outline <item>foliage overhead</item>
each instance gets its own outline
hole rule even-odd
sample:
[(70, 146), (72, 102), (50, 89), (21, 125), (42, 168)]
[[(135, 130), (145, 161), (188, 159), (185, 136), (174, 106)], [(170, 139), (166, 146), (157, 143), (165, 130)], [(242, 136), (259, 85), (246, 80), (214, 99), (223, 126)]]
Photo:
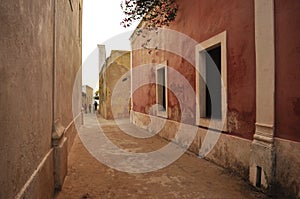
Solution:
[(99, 100), (99, 90), (98, 90), (96, 91), (95, 92), (95, 96), (93, 97), (95, 100)]
[(121, 2), (121, 7), (125, 15), (125, 17), (121, 23), (125, 28), (131, 26), (133, 22), (142, 19), (146, 22), (148, 28), (159, 28), (165, 26), (169, 26), (170, 22), (174, 21), (178, 10), (178, 6), (175, 0), (124, 0), (124, 2)]

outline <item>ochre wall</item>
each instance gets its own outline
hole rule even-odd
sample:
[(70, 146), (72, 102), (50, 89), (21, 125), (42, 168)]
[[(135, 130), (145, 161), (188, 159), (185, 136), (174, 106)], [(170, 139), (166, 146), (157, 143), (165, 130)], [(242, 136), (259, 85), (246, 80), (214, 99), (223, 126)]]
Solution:
[(38, 2), (28, 1), (19, 1), (13, 2), (9, 0), (1, 1), (0, 24), (0, 77), (1, 81), (0, 88), (0, 132), (1, 136), (0, 143), (0, 198), (13, 198), (17, 194), (48, 152), (51, 147), (52, 117), (52, 99), (53, 37), (53, 13), (52, 11), (53, 1), (42, 1)]
[[(79, 4), (80, 0), (72, 1), (72, 10), (69, 2), (61, 1), (56, 1), (56, 37), (55, 42), (56, 46), (55, 51), (55, 105), (54, 118), (60, 120), (64, 127), (66, 127), (71, 123), (73, 119), (72, 108), (73, 85), (77, 74), (80, 69), (81, 65), (81, 32), (79, 36), (79, 31), (81, 31), (81, 27), (79, 27)], [(81, 92), (77, 95), (81, 97)]]
[[(54, 21), (54, 7), (55, 1), (51, 0), (39, 1), (15, 1), (5, 0), (0, 3), (0, 77), (1, 81), (0, 88), (0, 165), (0, 198), (14, 198), (19, 192), (21, 197), (28, 198), (52, 198), (54, 190), (53, 152), (51, 142), (53, 115), (59, 117), (66, 126), (73, 120), (72, 113), (72, 92), (76, 73), (79, 69), (81, 61), (81, 46), (78, 45), (79, 41), (75, 37), (78, 21), (78, 8), (79, 0), (73, 0), (73, 12), (68, 1), (56, 1), (57, 11), (57, 17)], [(77, 92), (81, 96), (81, 85), (76, 84)], [(79, 105), (76, 110), (79, 114), (81, 102), (75, 102)], [(53, 86), (55, 91), (55, 97), (53, 101)], [(53, 113), (53, 104), (57, 105)], [(26, 192), (20, 192), (24, 186)], [(54, 31), (56, 40), (54, 43)], [(56, 82), (54, 86), (52, 81)]]
[(285, 1), (275, 0), (275, 33), (276, 43), (275, 47), (276, 59), (276, 75), (275, 107), (276, 113), (275, 117), (276, 123), (276, 137), (297, 141), (300, 142), (300, 94), (299, 90), (300, 82), (300, 63), (299, 59), (300, 55), (300, 41), (299, 37), (300, 29), (300, 4), (298, 0), (289, 0)]
[[(249, 139), (252, 139), (255, 128), (255, 64), (254, 19), (254, 2), (247, 0), (212, 0), (208, 1), (204, 0), (189, 0), (191, 1), (178, 0), (179, 8), (178, 15), (174, 23), (173, 21), (169, 28), (185, 34), (200, 43), (226, 30), (227, 34), (227, 87), (228, 109), (227, 114), (228, 126), (228, 130), (230, 134)], [(133, 52), (133, 67), (137, 66), (142, 63), (159, 63), (168, 59), (168, 65), (176, 69), (190, 81), (192, 87), (195, 89), (195, 72), (192, 65), (182, 58), (176, 55), (169, 53), (157, 51), (152, 51), (149, 55), (148, 50), (137, 50)], [(150, 86), (138, 89), (133, 95), (133, 110), (146, 113), (145, 107), (150, 106), (151, 103), (155, 103), (155, 97), (151, 99), (145, 99), (145, 94), (150, 93)], [(195, 100), (188, 99), (187, 106), (189, 114), (195, 117)], [(169, 102), (171, 110), (180, 111), (172, 96)], [(185, 49), (184, 43), (176, 43), (177, 41), (173, 42), (182, 47), (182, 51), (191, 50), (190, 56), (194, 56), (194, 49)], [(176, 116), (169, 113), (169, 118), (173, 120), (177, 120)], [(137, 41), (133, 41), (133, 46), (136, 45)], [(144, 94), (138, 94), (138, 92), (143, 92)], [(137, 78), (134, 74), (132, 78)], [(137, 36), (135, 40), (140, 39)]]
[[(130, 71), (129, 73), (130, 67), (130, 52), (126, 51), (112, 50), (111, 55), (106, 59), (106, 63), (102, 66), (104, 67), (101, 71), (99, 75), (99, 97), (100, 95), (99, 113), (106, 119), (111, 119), (118, 118), (129, 117), (129, 102), (126, 102), (125, 96), (129, 97), (130, 93)], [(114, 101), (112, 101), (112, 95), (115, 95), (116, 97)], [(118, 89), (115, 88), (118, 81)], [(119, 93), (113, 93), (117, 91)]]
[(82, 103), (81, 100), (81, 65), (82, 59), (81, 54), (82, 24), (81, 20), (82, 14), (82, 0), (62, 1), (56, 0), (55, 13), (56, 20), (55, 21), (55, 46), (54, 53), (55, 67), (54, 72), (55, 76), (54, 97), (54, 121), (59, 121), (65, 129), (65, 134), (64, 136), (68, 138), (67, 143), (68, 150), (69, 152), (76, 134), (76, 130), (74, 124), (74, 117), (77, 117), (80, 113)]

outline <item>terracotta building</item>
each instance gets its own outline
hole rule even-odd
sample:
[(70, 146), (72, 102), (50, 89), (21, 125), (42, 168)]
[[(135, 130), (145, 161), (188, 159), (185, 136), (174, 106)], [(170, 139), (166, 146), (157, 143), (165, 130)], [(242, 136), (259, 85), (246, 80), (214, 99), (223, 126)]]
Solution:
[[(300, 96), (300, 70), (299, 66), (300, 30), (300, 2), (296, 0), (233, 0), (229, 2), (225, 0), (194, 0), (188, 1), (178, 0), (179, 10), (176, 18), (167, 29), (154, 31), (140, 30), (148, 25), (143, 20), (131, 38), (132, 50), (132, 100), (131, 119), (133, 123), (149, 130), (150, 118), (166, 122), (159, 135), (179, 143), (185, 142), (176, 137), (177, 126), (183, 125), (197, 128), (195, 135), (189, 149), (194, 152), (220, 165), (236, 172), (258, 188), (273, 193), (289, 196), (300, 197)], [(218, 136), (217, 142), (205, 147), (205, 138), (214, 135)]]
[(99, 74), (99, 112), (104, 119), (122, 118), (129, 117), (129, 109), (130, 87), (130, 51), (112, 50), (110, 56), (106, 60), (103, 65)]
[(0, 20), (0, 77), (1, 81), (0, 88), (0, 132), (1, 136), (0, 143), (0, 198), (53, 198), (55, 189), (60, 190), (67, 170), (67, 156), (71, 147), (76, 133), (75, 124), (81, 125), (81, 32), (82, 0), (60, 1), (56, 0), (34, 1), (15, 1), (5, 0), (0, 3), (1, 7)]

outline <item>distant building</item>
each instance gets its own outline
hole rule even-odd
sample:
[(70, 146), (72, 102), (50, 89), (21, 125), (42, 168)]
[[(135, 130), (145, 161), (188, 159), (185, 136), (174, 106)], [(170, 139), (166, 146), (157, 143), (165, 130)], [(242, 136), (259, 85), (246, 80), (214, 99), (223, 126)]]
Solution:
[[(110, 57), (107, 58), (101, 69), (99, 76), (99, 113), (106, 119), (120, 118), (129, 117), (129, 109), (130, 87), (130, 72), (129, 74), (130, 66), (130, 51), (112, 50)], [(114, 97), (112, 101), (113, 95)]]
[(94, 99), (93, 97), (94, 95), (93, 90), (90, 86), (86, 85), (83, 85), (82, 88), (82, 104), (84, 108), (85, 104), (88, 108), (90, 104), (93, 108)]
[(100, 72), (102, 67), (105, 62), (106, 58), (106, 50), (105, 45), (101, 45), (99, 44), (97, 45), (98, 49), (98, 53), (99, 63), (99, 68), (98, 72)]

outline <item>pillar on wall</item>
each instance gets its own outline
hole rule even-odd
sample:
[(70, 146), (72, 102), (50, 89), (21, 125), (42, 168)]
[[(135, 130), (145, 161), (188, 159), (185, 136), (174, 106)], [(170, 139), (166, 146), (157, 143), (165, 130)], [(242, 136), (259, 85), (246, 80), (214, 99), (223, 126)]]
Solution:
[(67, 158), (68, 154), (67, 149), (67, 139), (64, 134), (65, 133), (65, 129), (63, 125), (61, 124), (60, 120), (56, 120), (54, 123), (53, 127), (52, 136), (52, 143), (54, 150), (54, 186), (56, 190), (61, 190), (63, 183), (67, 173)]
[(272, 182), (274, 178), (274, 174), (275, 168), (274, 164), (275, 160), (274, 141), (274, 109), (275, 105), (274, 101), (275, 93), (275, 48), (274, 41), (275, 43), (274, 26), (274, 0), (255, 0), (255, 33), (256, 67), (256, 127), (253, 141), (251, 145), (251, 149), (249, 179), (254, 186), (267, 190), (271, 190)]

